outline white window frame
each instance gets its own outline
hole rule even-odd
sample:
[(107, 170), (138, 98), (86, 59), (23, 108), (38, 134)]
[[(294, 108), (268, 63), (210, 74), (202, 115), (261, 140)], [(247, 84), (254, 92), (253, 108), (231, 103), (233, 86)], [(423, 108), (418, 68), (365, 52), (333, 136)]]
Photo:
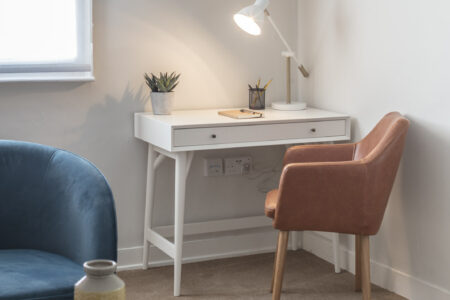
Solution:
[(77, 22), (83, 22), (76, 27), (81, 30), (78, 35), (78, 47), (77, 51), (78, 55), (75, 61), (67, 63), (39, 63), (13, 64), (4, 64), (0, 63), (0, 82), (13, 82), (26, 81), (30, 82), (49, 81), (68, 81), (73, 82), (94, 81), (93, 68), (93, 37), (92, 4), (92, 0), (77, 0)]

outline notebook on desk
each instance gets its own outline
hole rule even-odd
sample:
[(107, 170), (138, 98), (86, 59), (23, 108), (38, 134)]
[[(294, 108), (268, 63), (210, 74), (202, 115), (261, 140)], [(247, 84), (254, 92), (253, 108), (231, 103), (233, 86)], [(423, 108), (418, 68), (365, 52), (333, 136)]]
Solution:
[(218, 114), (221, 115), (232, 118), (237, 119), (245, 119), (262, 118), (264, 117), (263, 113), (261, 113), (245, 109), (241, 109), (239, 110), (235, 110), (219, 111)]

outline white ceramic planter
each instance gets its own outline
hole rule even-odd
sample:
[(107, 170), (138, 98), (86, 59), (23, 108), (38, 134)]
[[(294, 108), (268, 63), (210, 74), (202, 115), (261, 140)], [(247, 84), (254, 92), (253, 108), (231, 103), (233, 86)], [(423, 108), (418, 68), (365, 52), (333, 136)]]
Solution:
[(92, 260), (94, 261), (89, 261), (84, 264), (84, 268), (86, 275), (80, 281), (75, 284), (74, 295), (74, 300), (125, 300), (125, 283), (115, 274), (116, 268), (116, 264), (114, 261), (104, 260)]
[(170, 115), (172, 110), (174, 99), (174, 92), (166, 93), (152, 92), (151, 95), (151, 100), (153, 113), (156, 115)]

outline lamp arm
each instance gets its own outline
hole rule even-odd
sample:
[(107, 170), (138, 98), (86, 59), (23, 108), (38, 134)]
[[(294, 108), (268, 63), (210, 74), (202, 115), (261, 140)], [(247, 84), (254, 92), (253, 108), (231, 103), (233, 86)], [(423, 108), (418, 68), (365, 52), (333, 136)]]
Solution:
[(280, 31), (278, 27), (273, 20), (268, 10), (266, 8), (264, 12), (264, 13), (278, 35), (285, 46), (287, 48), (288, 52), (292, 53), (292, 57), (297, 65), (299, 70), (305, 78), (309, 77), (309, 73), (303, 65), (299, 63), (299, 62), (292, 49)]

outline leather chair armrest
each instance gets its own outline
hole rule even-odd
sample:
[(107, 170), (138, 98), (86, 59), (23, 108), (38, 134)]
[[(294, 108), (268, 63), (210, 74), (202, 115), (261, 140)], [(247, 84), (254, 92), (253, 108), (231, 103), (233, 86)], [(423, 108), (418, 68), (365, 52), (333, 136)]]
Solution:
[(306, 230), (336, 232), (353, 234), (357, 233), (362, 234), (369, 230), (369, 224), (364, 224), (369, 221), (365, 216), (364, 193), (367, 180), (366, 165), (360, 161), (347, 161), (343, 162), (321, 162), (288, 164), (284, 168), (281, 178), (277, 205), (275, 213), (274, 224), (276, 229), (288, 231), (295, 230), (299, 231)]
[(344, 161), (349, 161), (353, 159), (355, 144), (324, 144), (322, 145), (310, 145), (294, 146), (289, 148), (286, 153), (284, 157), (283, 164), (286, 165), (291, 163), (308, 162), (321, 162)]

